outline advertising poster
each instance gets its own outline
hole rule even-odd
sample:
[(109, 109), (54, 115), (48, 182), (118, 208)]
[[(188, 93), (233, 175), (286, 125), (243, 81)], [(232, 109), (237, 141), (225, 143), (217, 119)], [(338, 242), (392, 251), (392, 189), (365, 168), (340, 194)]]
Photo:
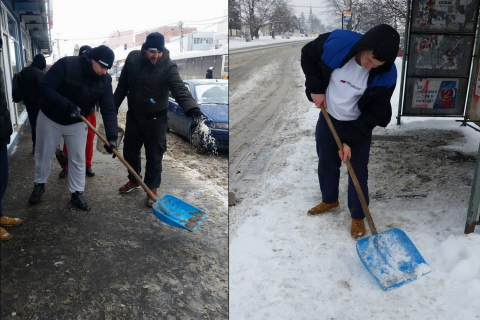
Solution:
[(473, 88), (472, 97), (469, 108), (469, 113), (468, 115), (470, 120), (480, 120), (480, 62), (478, 58), (477, 61), (477, 66), (475, 82), (475, 87)]
[(456, 104), (456, 99), (458, 92), (458, 81), (448, 79), (416, 79), (414, 86), (412, 106), (414, 108), (441, 109), (454, 109)]
[(423, 69), (438, 69), (451, 71), (460, 69), (462, 74), (468, 74), (469, 63), (465, 63), (465, 58), (468, 62), (473, 44), (473, 37), (469, 36), (456, 36), (436, 34), (419, 34), (417, 35), (412, 35), (411, 50), (413, 66), (413, 71), (418, 68)]
[(412, 31), (424, 31), (428, 30), (432, 31), (451, 32), (473, 32), (475, 28), (474, 24), (476, 20), (478, 0), (414, 0), (413, 5), (413, 12)]

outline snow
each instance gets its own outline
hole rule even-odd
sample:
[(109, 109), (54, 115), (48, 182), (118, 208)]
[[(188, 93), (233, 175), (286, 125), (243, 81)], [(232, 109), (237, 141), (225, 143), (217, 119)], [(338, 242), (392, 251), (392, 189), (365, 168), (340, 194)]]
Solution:
[(276, 44), (277, 43), (297, 41), (305, 41), (307, 42), (312, 40), (312, 38), (304, 37), (293, 37), (293, 36), (288, 39), (282, 37), (278, 35), (276, 35), (274, 40), (271, 36), (259, 36), (259, 39), (254, 39), (248, 43), (244, 38), (233, 37), (229, 38), (229, 48), (234, 49), (259, 46)]
[[(362, 263), (356, 251), (356, 242), (349, 236), (350, 216), (346, 203), (346, 171), (343, 165), (340, 192), (340, 207), (331, 213), (315, 217), (308, 217), (306, 211), (321, 201), (316, 171), (317, 161), (313, 132), (318, 118), (318, 109), (308, 107), (296, 115), (302, 127), (291, 126), (284, 136), (300, 136), (298, 140), (291, 144), (280, 143), (263, 174), (242, 190), (243, 199), (230, 208), (229, 313), (231, 319), (351, 319), (472, 320), (480, 318), (480, 226), (473, 234), (463, 235), (474, 170), (474, 161), (460, 163), (453, 161), (442, 167), (440, 159), (418, 160), (419, 165), (426, 165), (430, 181), (422, 184), (425, 195), (398, 198), (402, 187), (407, 188), (415, 184), (422, 172), (410, 172), (393, 158), (380, 159), (382, 145), (377, 143), (376, 159), (371, 155), (369, 184), (371, 197), (370, 210), (379, 232), (393, 228), (404, 230), (428, 264), (420, 267), (416, 272), (428, 274), (393, 290), (383, 291)], [(396, 125), (399, 84), (392, 98), (393, 118), (387, 128), (375, 129), (374, 134), (387, 135), (418, 136), (420, 141), (433, 134), (451, 136), (447, 145), (420, 145), (421, 151), (407, 156), (412, 157), (438, 152), (456, 151), (475, 159), (480, 141), (480, 134), (471, 128), (461, 126), (451, 118), (434, 118), (402, 117), (402, 125)], [(250, 43), (230, 38), (230, 48), (239, 48), (288, 40), (279, 38), (268, 40), (264, 37)], [(307, 103), (301, 87), (295, 100), (299, 107)], [(252, 81), (241, 89), (246, 92), (257, 82)], [(376, 201), (371, 195), (383, 193), (387, 195)], [(397, 69), (401, 69), (401, 58), (396, 58)], [(307, 128), (311, 131), (311, 135), (300, 135)], [(383, 179), (376, 179), (382, 171), (386, 172)], [(405, 152), (412, 150), (406, 145)], [(387, 165), (396, 169), (385, 169)], [(298, 70), (299, 78), (304, 75)]]

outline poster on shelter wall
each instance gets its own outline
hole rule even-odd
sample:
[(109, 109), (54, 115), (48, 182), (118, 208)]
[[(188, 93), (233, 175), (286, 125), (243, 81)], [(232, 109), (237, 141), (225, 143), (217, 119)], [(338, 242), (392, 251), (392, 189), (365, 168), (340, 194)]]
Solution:
[(432, 34), (415, 34), (411, 36), (410, 43), (408, 72), (408, 76), (469, 76), (471, 55), (473, 49), (474, 37), (469, 35), (454, 35)]
[(480, 120), (480, 62), (478, 58), (477, 59), (477, 65), (475, 87), (472, 93), (472, 98), (470, 102), (470, 106), (466, 107), (469, 108), (469, 113), (468, 115), (470, 120)]
[(474, 24), (476, 19), (477, 12), (478, 0), (413, 0), (413, 12), (412, 31), (414, 32), (431, 30), (429, 31), (455, 32), (473, 32), (475, 28)]
[(441, 109), (451, 109), (455, 108), (458, 89), (458, 81), (449, 79), (434, 79), (429, 78), (425, 79), (415, 79), (412, 106), (414, 108)]

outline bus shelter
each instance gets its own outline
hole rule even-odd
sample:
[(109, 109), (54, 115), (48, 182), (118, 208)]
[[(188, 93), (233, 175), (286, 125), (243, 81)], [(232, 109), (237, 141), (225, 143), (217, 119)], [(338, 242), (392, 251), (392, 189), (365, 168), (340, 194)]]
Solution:
[[(404, 47), (404, 55), (401, 73), (401, 93), (398, 110), (397, 124), (401, 123), (401, 116), (418, 117), (460, 117), (462, 124), (479, 131), (478, 126), (472, 126), (471, 123), (480, 124), (480, 76), (478, 24), (479, 0), (407, 0), (407, 8), (406, 31)], [(467, 217), (465, 233), (474, 232), (475, 226), (480, 224), (477, 217), (480, 200), (480, 164), (477, 156), (477, 161)]]

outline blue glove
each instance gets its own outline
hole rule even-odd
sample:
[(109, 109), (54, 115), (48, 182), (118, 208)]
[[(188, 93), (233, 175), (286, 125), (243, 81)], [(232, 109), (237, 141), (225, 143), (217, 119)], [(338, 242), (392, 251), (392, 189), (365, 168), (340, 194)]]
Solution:
[[(112, 155), (114, 147), (116, 150), (117, 148), (117, 137), (108, 137), (108, 139), (107, 139), (110, 145), (111, 146), (104, 145), (105, 150)], [(116, 156), (117, 155), (113, 154), (112, 158), (115, 158)]]
[(81, 108), (73, 104), (71, 104), (70, 107), (70, 117), (74, 118), (75, 119), (81, 119), (80, 116), (81, 115), (85, 117), (85, 115)]

